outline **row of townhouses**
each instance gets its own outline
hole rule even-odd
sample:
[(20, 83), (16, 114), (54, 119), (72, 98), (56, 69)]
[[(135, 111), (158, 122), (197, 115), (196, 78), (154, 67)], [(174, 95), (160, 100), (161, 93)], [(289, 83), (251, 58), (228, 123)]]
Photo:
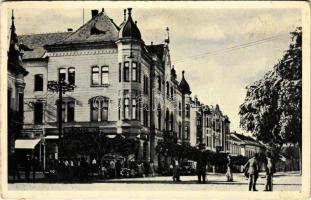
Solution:
[[(141, 156), (139, 160), (153, 162), (156, 167), (164, 158), (156, 155), (155, 148), (158, 142), (172, 137), (176, 143), (188, 142), (192, 145), (205, 144), (205, 148), (214, 151), (229, 152), (230, 120), (221, 110), (218, 105), (214, 106), (205, 105), (199, 101), (197, 97), (191, 97), (191, 89), (185, 78), (185, 74), (183, 70), (180, 81), (171, 62), (169, 45), (170, 41), (168, 28), (166, 37), (163, 43), (146, 45), (143, 40), (136, 21), (132, 20), (132, 9), (124, 10), (124, 20), (119, 26), (103, 11), (91, 10), (92, 18), (75, 31), (69, 29), (68, 32), (22, 35), (15, 39), (11, 37), (15, 44), (20, 44), (19, 53), (22, 58), (24, 68), (20, 66), (23, 75), (28, 74), (23, 81), (10, 84), (8, 91), (8, 99), (14, 99), (14, 107), (19, 109), (19, 113), (23, 113), (21, 121), (24, 125), (15, 142), (15, 149), (28, 149), (38, 156), (40, 163), (46, 164), (51, 159), (58, 157), (58, 121), (62, 121), (64, 130), (69, 127), (73, 132), (92, 132), (97, 131), (111, 136), (119, 134), (129, 138), (139, 138)], [(62, 93), (62, 106), (58, 108), (59, 93), (49, 90), (48, 83), (51, 81), (62, 81), (75, 86), (71, 90)], [(15, 87), (24, 88), (24, 96), (19, 94)], [(13, 20), (11, 33), (16, 35)], [(13, 108), (13, 103), (9, 100), (9, 108)]]

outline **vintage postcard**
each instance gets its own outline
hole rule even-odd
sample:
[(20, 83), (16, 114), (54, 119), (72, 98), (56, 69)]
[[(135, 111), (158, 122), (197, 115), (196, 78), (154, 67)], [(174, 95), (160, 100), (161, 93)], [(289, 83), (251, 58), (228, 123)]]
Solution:
[(308, 199), (310, 195), (310, 8), (307, 2), (289, 2), (163, 1), (124, 2), (100, 1), (80, 1), (52, 2), (5, 2), (1, 4), (1, 150), (1, 198), (6, 199), (226, 199)]

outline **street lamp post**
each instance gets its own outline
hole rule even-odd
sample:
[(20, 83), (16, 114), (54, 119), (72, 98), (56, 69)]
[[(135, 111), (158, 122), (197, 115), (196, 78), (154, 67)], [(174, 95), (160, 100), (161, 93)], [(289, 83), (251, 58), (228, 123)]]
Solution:
[(47, 86), (48, 90), (52, 91), (53, 92), (58, 92), (59, 97), (58, 100), (58, 107), (57, 112), (58, 120), (59, 138), (59, 144), (58, 153), (58, 157), (61, 158), (60, 154), (61, 150), (60, 151), (62, 144), (62, 105), (62, 94), (68, 92), (73, 91), (74, 89), (74, 85), (67, 83), (63, 80), (62, 79), (58, 81), (48, 81), (48, 85)]

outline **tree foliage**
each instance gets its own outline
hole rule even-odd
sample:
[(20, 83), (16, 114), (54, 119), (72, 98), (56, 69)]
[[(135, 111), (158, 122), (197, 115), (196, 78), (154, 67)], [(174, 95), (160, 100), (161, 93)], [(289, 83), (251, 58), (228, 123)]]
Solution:
[(252, 132), (257, 139), (266, 143), (280, 147), (285, 143), (298, 143), (301, 147), (302, 123), (302, 30), (299, 26), (295, 31), (291, 33), (292, 42), (290, 43), (289, 48), (284, 54), (280, 61), (274, 66), (272, 70), (266, 73), (263, 78), (248, 86), (245, 101), (240, 107), (240, 125), (244, 130)]

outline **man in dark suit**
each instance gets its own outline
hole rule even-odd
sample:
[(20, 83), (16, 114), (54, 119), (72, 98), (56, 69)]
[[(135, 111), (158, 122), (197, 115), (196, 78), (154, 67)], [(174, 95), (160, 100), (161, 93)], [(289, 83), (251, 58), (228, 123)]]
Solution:
[(201, 183), (201, 179), (204, 179), (202, 180), (204, 185), (206, 182), (206, 162), (204, 158), (202, 157), (200, 157), (197, 163), (197, 171), (198, 179), (198, 183)]
[(249, 191), (254, 190), (252, 191), (257, 191), (256, 188), (256, 182), (258, 177), (259, 171), (258, 159), (258, 155), (259, 154), (255, 153), (254, 157), (250, 158), (246, 164), (244, 166), (244, 170), (247, 170), (247, 172), (249, 176)]
[(276, 171), (274, 162), (272, 158), (271, 159), (271, 154), (272, 153), (268, 152), (266, 154), (266, 161), (265, 165), (266, 163), (265, 169), (266, 167), (266, 178), (265, 191), (272, 191), (272, 190), (273, 181), (272, 183), (273, 175)]

